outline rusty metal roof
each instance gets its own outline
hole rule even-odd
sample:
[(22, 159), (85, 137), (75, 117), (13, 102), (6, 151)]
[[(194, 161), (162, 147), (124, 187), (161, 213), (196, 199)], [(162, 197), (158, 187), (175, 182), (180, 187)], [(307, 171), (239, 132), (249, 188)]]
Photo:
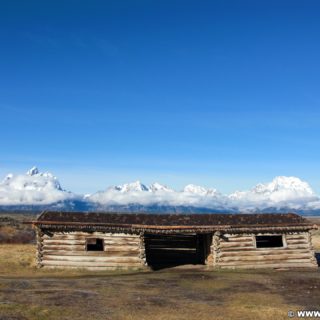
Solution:
[(98, 225), (121, 226), (129, 226), (138, 225), (143, 226), (164, 227), (169, 226), (173, 227), (220, 226), (255, 226), (260, 225), (267, 226), (293, 226), (311, 224), (305, 218), (293, 213), (280, 214), (276, 213), (242, 214), (164, 214), (138, 213), (125, 213), (91, 212), (64, 212), (44, 211), (33, 224), (40, 224), (79, 225)]

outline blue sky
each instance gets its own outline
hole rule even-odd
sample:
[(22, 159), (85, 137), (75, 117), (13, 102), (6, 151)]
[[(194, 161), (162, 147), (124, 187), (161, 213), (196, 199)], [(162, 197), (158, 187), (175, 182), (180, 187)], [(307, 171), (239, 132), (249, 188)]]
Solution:
[(261, 181), (269, 181), (276, 175), (293, 175), (308, 181), (315, 190), (320, 193), (319, 159), (320, 155), (320, 78), (320, 1), (123, 1), (17, 1), (13, 0), (0, 3), (0, 132), (1, 136), (0, 173), (3, 177), (7, 172), (23, 172), (33, 165), (57, 175), (65, 188), (78, 192), (92, 192), (110, 185), (139, 179), (147, 183), (160, 181), (178, 189), (190, 182), (220, 189), (223, 193), (248, 188)]

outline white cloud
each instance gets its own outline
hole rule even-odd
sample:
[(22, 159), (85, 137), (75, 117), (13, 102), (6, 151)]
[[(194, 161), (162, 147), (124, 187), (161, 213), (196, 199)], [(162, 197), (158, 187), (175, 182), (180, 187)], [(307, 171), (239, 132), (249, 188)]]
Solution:
[(33, 167), (25, 174), (18, 175), (8, 174), (0, 185), (0, 205), (15, 205), (26, 204), (30, 205), (39, 204), (48, 204), (75, 198), (75, 195), (62, 189), (57, 178), (50, 173), (40, 173), (36, 167)]
[(272, 207), (277, 208), (281, 208), (288, 207), (294, 209), (299, 209), (318, 208), (320, 205), (320, 200), (314, 193), (309, 184), (295, 177), (285, 177), (281, 176), (275, 178), (272, 182), (264, 184), (259, 184), (249, 191), (237, 191), (229, 195), (224, 195), (215, 189), (207, 189), (203, 187), (189, 184), (180, 192), (169, 189), (162, 189), (153, 191), (151, 187), (147, 187), (139, 182), (109, 188), (105, 191), (98, 192), (87, 198), (91, 201), (103, 205), (126, 205), (131, 204), (152, 205), (156, 204), (163, 205), (204, 207), (214, 209), (237, 209), (240, 211), (248, 211), (261, 210)]
[(104, 191), (100, 191), (90, 195), (79, 196), (67, 191), (63, 190), (57, 178), (50, 173), (41, 173), (34, 167), (25, 174), (16, 175), (8, 174), (0, 185), (0, 205), (45, 205), (70, 200), (82, 200), (92, 205), (107, 206), (137, 204), (141, 205), (184, 206), (222, 210), (235, 210), (249, 212), (271, 208), (288, 208), (294, 210), (320, 210), (320, 199), (313, 191), (307, 182), (295, 177), (277, 177), (268, 183), (258, 184), (249, 191), (237, 191), (229, 195), (223, 195), (216, 188), (209, 189), (191, 184), (187, 185), (182, 191), (176, 191), (164, 185), (157, 183), (147, 186), (138, 181), (108, 188)]

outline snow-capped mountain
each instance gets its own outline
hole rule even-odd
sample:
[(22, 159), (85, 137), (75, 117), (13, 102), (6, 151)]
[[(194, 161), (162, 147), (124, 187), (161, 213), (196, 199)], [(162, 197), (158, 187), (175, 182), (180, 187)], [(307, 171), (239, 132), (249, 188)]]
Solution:
[(9, 174), (7, 175), (0, 185), (0, 205), (23, 205), (48, 204), (75, 198), (75, 195), (62, 189), (61, 185), (55, 176), (48, 172), (42, 173), (35, 167), (33, 167), (24, 174), (17, 175)]
[(157, 182), (154, 183), (149, 186), (149, 191), (154, 192), (174, 192), (174, 190), (165, 185), (161, 184)]
[(295, 177), (290, 177), (280, 176), (275, 178), (274, 178), (272, 182), (264, 184), (260, 183), (255, 186), (254, 188), (249, 191), (238, 191), (230, 195), (230, 199), (239, 200), (245, 199), (250, 200), (255, 200), (259, 201), (263, 199), (268, 199), (275, 202), (285, 201), (291, 199), (303, 198), (314, 197), (315, 195), (308, 183), (301, 180)]
[(165, 185), (156, 182), (148, 186), (139, 181), (110, 187), (92, 194), (76, 195), (63, 189), (55, 176), (48, 172), (42, 173), (34, 166), (24, 174), (8, 174), (0, 184), (0, 210), (25, 209), (29, 207), (41, 209), (78, 210), (135, 211), (166, 212), (170, 211), (181, 212), (253, 212), (272, 211), (276, 212), (293, 211), (303, 213), (320, 213), (320, 199), (314, 192), (308, 183), (296, 177), (290, 177), (280, 176), (267, 183), (259, 183), (249, 191), (237, 191), (229, 195), (224, 195), (214, 188), (207, 188), (189, 183), (180, 191), (174, 190)]
[(140, 192), (144, 191), (149, 192), (156, 192), (161, 191), (168, 192), (172, 192), (175, 190), (168, 188), (168, 187), (157, 182), (154, 183), (149, 186), (147, 186), (139, 181), (138, 179), (137, 181), (130, 183), (122, 184), (124, 185), (113, 186), (108, 189), (113, 190), (115, 190), (123, 193), (134, 192)]
[(215, 189), (206, 189), (200, 186), (188, 185), (181, 191), (176, 191), (163, 184), (156, 182), (148, 186), (138, 181), (118, 186), (109, 187), (104, 191), (100, 191), (89, 196), (86, 199), (100, 206), (106, 206), (110, 205), (115, 206), (130, 206), (134, 205), (151, 206), (159, 206), (163, 208), (163, 206), (180, 207), (204, 207), (217, 208), (221, 209), (222, 203), (226, 199)]
[(183, 192), (197, 195), (204, 196), (218, 196), (221, 194), (215, 189), (207, 189), (201, 186), (196, 185), (192, 184), (189, 184), (184, 187)]
[(302, 199), (313, 199), (317, 196), (315, 194), (307, 182), (303, 181), (298, 178), (294, 177), (287, 177), (281, 176), (275, 178), (269, 183), (259, 183), (253, 188), (249, 191), (237, 191), (228, 196), (230, 199), (235, 200), (255, 202), (268, 201), (274, 203), (285, 201), (297, 200)]
[(113, 189), (124, 193), (129, 192), (134, 192), (149, 191), (149, 188), (143, 184), (142, 184), (139, 180), (134, 182), (121, 185), (115, 186), (115, 187), (111, 187), (111, 189), (114, 188)]
[(104, 191), (100, 191), (95, 193), (91, 195), (87, 198), (88, 200), (101, 205), (106, 205), (110, 204), (115, 205), (120, 205), (137, 204), (148, 205), (158, 203), (164, 203), (168, 200), (166, 194), (175, 192), (166, 186), (156, 182), (148, 186), (144, 184), (139, 181), (134, 182), (116, 186), (109, 187)]
[(258, 183), (255, 187), (248, 191), (237, 191), (229, 195), (229, 198), (233, 204), (242, 211), (246, 211), (263, 210), (269, 208), (291, 208), (291, 210), (308, 210), (316, 207), (320, 208), (317, 203), (319, 197), (314, 192), (308, 183), (296, 177), (290, 177), (281, 176), (274, 178), (270, 183)]

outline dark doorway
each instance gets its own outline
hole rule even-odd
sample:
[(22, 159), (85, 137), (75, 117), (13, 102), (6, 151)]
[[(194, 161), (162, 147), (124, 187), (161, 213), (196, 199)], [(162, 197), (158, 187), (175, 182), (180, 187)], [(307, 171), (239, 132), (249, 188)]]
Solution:
[(154, 269), (158, 269), (188, 264), (205, 264), (206, 255), (208, 251), (207, 248), (207, 235), (199, 234), (145, 234), (145, 238), (146, 258), (148, 266)]

